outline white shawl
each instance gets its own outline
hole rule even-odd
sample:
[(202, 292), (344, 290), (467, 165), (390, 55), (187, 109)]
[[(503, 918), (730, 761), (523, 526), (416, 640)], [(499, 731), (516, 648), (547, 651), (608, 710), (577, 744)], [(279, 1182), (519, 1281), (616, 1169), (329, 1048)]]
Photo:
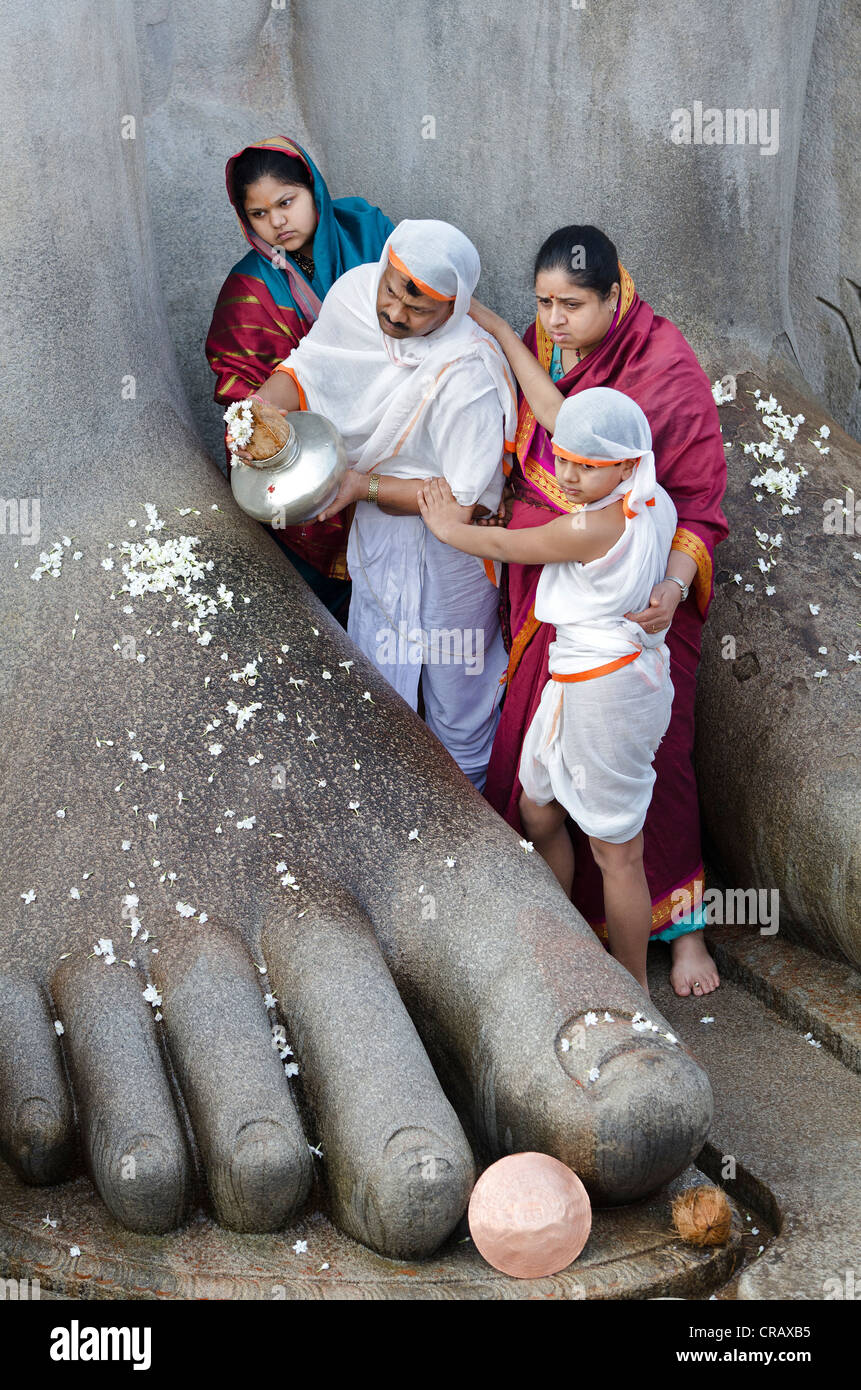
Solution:
[[(335, 282), (326, 297), (316, 323), (282, 365), (291, 369), (303, 390), (308, 409), (328, 417), (342, 433), (351, 466), (368, 473), (385, 460), (384, 473), (402, 477), (441, 476), (442, 470), (409, 457), (409, 441), (431, 402), (438, 396), (454, 429), (459, 408), (494, 388), (505, 420), (506, 448), (512, 449), (516, 419), (516, 399), (509, 367), (495, 340), (468, 317), (469, 303), (480, 273), (479, 253), (464, 234), (444, 221), (402, 221), (385, 244), (379, 264), (355, 267)], [(422, 288), (432, 288), (438, 298), (454, 298), (453, 313), (441, 327), (426, 335), (397, 340), (384, 335), (375, 310), (380, 280), (390, 263), (390, 248)], [(457, 480), (448, 478), (456, 494)]]

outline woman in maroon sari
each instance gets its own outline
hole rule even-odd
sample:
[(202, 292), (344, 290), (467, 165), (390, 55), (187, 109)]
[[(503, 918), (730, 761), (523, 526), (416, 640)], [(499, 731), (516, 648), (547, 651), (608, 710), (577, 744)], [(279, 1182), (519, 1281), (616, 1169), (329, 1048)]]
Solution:
[[(644, 862), (652, 900), (652, 938), (670, 941), (673, 955), (671, 978), (676, 994), (703, 996), (719, 985), (718, 971), (704, 944), (702, 898), (704, 884), (697, 793), (692, 759), (696, 675), (703, 626), (713, 591), (713, 551), (728, 529), (720, 506), (727, 480), (723, 444), (709, 382), (680, 331), (639, 298), (609, 239), (592, 226), (563, 227), (546, 241), (535, 260), (537, 318), (521, 340), (505, 321), (479, 305), (473, 316), (498, 338), (521, 385), (515, 464), (509, 482), (513, 490), (511, 527), (537, 526), (572, 508), (557, 484), (550, 438), (561, 399), (589, 387), (608, 386), (628, 394), (643, 408), (652, 430), (658, 480), (675, 503), (679, 519), (665, 579), (653, 589), (648, 611), (625, 615), (652, 631), (666, 629), (675, 694), (671, 723), (655, 757), (656, 782), (644, 830)], [(547, 680), (548, 648), (556, 632), (535, 619), (533, 608), (540, 567), (513, 565), (503, 567), (500, 600), (503, 629), (510, 656), (502, 714), (492, 752), (484, 795), (520, 834), (518, 765), (523, 741)], [(606, 937), (601, 878), (584, 835), (570, 822), (576, 865), (572, 899), (600, 936)]]

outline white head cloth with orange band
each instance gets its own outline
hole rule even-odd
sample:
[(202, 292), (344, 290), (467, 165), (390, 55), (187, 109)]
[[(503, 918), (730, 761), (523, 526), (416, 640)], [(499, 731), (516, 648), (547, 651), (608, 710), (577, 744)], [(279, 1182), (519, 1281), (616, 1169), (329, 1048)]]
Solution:
[(584, 510), (596, 510), (622, 499), (626, 520), (625, 532), (606, 555), (585, 565), (577, 561), (545, 564), (538, 584), (534, 606), (535, 618), (557, 627), (557, 642), (551, 645), (551, 670), (579, 673), (631, 652), (635, 648), (660, 645), (665, 634), (648, 632), (622, 615), (647, 608), (652, 587), (663, 578), (676, 523), (676, 510), (667, 492), (657, 484), (650, 428), (642, 409), (631, 398), (613, 388), (590, 388), (566, 398), (559, 410), (552, 441), (562, 456), (604, 467), (630, 459), (639, 459), (629, 477), (620, 481), (607, 496), (585, 504)]
[[(409, 458), (429, 405), (438, 397), (444, 401), (454, 427), (460, 409), (489, 392), (495, 393), (507, 443), (511, 443), (516, 422), (516, 402), (510, 369), (495, 340), (468, 317), (469, 304), (480, 274), (480, 256), (471, 241), (453, 225), (437, 220), (410, 220), (401, 222), (386, 242), (378, 266), (360, 266), (343, 275), (329, 291), (316, 324), (281, 367), (289, 368), (303, 391), (307, 408), (331, 419), (342, 433), (351, 465), (368, 472), (382, 459), (388, 460), (384, 472), (405, 477), (423, 477), (434, 473), (432, 461)], [(411, 279), (422, 293), (453, 304), (451, 315), (435, 330), (425, 335), (396, 339), (383, 334), (377, 315), (377, 296), (382, 276), (394, 268)], [(461, 479), (448, 477), (457, 497)], [(467, 473), (471, 462), (464, 456)]]
[(587, 389), (566, 398), (560, 407), (552, 439), (553, 455), (576, 462), (604, 467), (631, 460), (635, 461), (634, 471), (627, 479), (622, 479), (608, 496), (586, 504), (584, 509), (600, 509), (621, 498), (624, 502), (626, 515), (634, 516), (646, 505), (652, 505), (657, 481), (651, 433), (647, 418), (639, 405), (628, 396), (612, 388), (598, 387)]

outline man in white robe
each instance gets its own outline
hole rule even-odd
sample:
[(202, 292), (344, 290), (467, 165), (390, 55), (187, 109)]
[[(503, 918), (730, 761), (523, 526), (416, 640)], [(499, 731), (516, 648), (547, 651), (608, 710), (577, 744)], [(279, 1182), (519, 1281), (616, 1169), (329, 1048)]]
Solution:
[(348, 634), (410, 705), (416, 710), (420, 679), (427, 723), (474, 785), (482, 791), (499, 713), (499, 700), (507, 659), (498, 621), (495, 567), (438, 541), (422, 522), (417, 497), (423, 479), (445, 477), (468, 520), (476, 507), (496, 513), (502, 491), (504, 450), (512, 448), (516, 403), (509, 368), (494, 339), (468, 317), (469, 303), (480, 273), (479, 253), (457, 228), (438, 221), (404, 221), (393, 231), (378, 264), (352, 268), (331, 287), (313, 329), (259, 390), (263, 398), (287, 410), (308, 409), (328, 417), (342, 433), (351, 466), (335, 499), (320, 518), (356, 503), (346, 559), (353, 583)]

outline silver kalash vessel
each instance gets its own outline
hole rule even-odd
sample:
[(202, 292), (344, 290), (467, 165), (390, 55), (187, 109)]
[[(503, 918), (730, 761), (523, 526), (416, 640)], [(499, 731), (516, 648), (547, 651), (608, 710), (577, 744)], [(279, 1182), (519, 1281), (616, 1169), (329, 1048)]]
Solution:
[(239, 507), (254, 518), (278, 528), (308, 522), (334, 500), (348, 464), (343, 441), (337, 429), (329, 420), (318, 414), (303, 411), (292, 413), (287, 421), (289, 432), (287, 440), (278, 452), (270, 458), (251, 462), (237, 459), (231, 468), (231, 489)]

